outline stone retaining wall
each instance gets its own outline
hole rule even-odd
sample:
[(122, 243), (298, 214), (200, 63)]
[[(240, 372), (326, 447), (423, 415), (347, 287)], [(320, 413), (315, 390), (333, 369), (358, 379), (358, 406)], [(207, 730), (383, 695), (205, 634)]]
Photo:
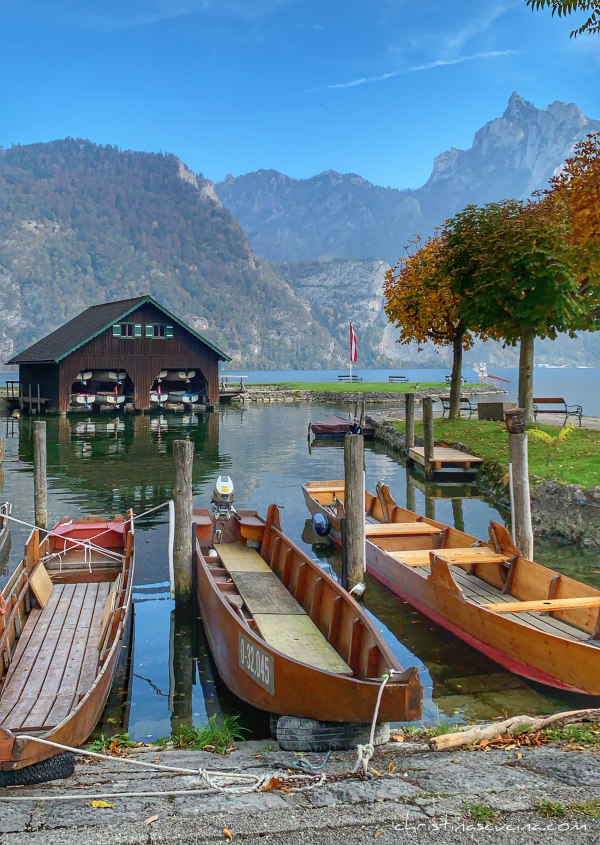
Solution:
[[(315, 402), (326, 404), (340, 404), (362, 402), (370, 405), (381, 404), (404, 404), (405, 392), (391, 391), (374, 392), (370, 391), (339, 392), (299, 390), (284, 387), (267, 385), (252, 385), (232, 400), (243, 402), (294, 402), (298, 401)], [(468, 396), (497, 393), (502, 394), (506, 392), (486, 385), (485, 387), (464, 389), (461, 394)], [(414, 395), (418, 402), (426, 396), (447, 395), (449, 390), (449, 385), (447, 388), (431, 389), (422, 392), (415, 390)]]

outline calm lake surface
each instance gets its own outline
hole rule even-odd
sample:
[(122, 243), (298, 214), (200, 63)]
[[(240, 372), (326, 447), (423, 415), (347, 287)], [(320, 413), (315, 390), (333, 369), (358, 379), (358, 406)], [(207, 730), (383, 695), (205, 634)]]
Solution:
[[(49, 494), (48, 503), (50, 523), (65, 515), (122, 513), (131, 505), (138, 514), (168, 500), (171, 496), (173, 440), (189, 437), (195, 444), (194, 501), (196, 507), (208, 507), (216, 475), (223, 472), (234, 478), (236, 507), (258, 509), (262, 514), (273, 500), (283, 507), (283, 529), (324, 566), (339, 570), (339, 558), (329, 550), (304, 544), (300, 539), (308, 516), (299, 485), (309, 479), (343, 478), (343, 444), (316, 445), (309, 451), (306, 434), (309, 421), (330, 414), (333, 407), (299, 403), (224, 407), (208, 414), (151, 416), (47, 418)], [(229, 694), (212, 666), (200, 620), (195, 618), (176, 619), (168, 585), (167, 544), (168, 529), (166, 511), (159, 511), (136, 524), (135, 621), (127, 703), (116, 694), (97, 732), (108, 735), (127, 730), (134, 739), (150, 741), (170, 733), (172, 725), (184, 720), (201, 726), (212, 713), (243, 711), (257, 735), (266, 735), (266, 722)], [(369, 579), (365, 602), (403, 665), (418, 665), (425, 690), (424, 722), (461, 721), (527, 712), (545, 712), (580, 704), (580, 700), (528, 684), (504, 670), (429, 621), (374, 580)], [(33, 519), (32, 420), (27, 416), (18, 421), (0, 417), (0, 433), (5, 443), (5, 460), (0, 470), (0, 498), (13, 501), (13, 514), (29, 522)], [(419, 482), (416, 491), (417, 509), (450, 524), (464, 523), (465, 530), (485, 539), (489, 520), (504, 517), (473, 488), (457, 487), (443, 493), (453, 498), (434, 498), (435, 488)], [(554, 543), (537, 543), (538, 559), (600, 588), (600, 554)], [(366, 443), (367, 487), (372, 490), (377, 480), (387, 482), (399, 504), (406, 504), (407, 478), (404, 466), (380, 448)], [(10, 563), (0, 585), (20, 558), (28, 529), (14, 525)], [(194, 682), (191, 688), (181, 681), (186, 675), (170, 656), (175, 653), (194, 662)]]

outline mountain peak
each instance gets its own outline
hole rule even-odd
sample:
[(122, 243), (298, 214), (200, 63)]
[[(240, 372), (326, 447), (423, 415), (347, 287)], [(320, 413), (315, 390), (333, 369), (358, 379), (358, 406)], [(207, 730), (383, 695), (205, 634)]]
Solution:
[(503, 115), (503, 118), (511, 120), (520, 120), (524, 117), (532, 116), (538, 113), (539, 110), (530, 102), (522, 98), (516, 91), (512, 93), (506, 109)]

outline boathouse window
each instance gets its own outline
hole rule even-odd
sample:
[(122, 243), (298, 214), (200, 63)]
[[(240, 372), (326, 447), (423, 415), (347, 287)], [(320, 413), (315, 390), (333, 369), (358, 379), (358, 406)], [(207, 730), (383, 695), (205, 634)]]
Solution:
[(113, 337), (130, 338), (142, 338), (142, 324), (124, 323), (123, 323), (113, 325)]
[(168, 325), (160, 324), (146, 324), (145, 331), (145, 336), (148, 338), (168, 338), (173, 337), (173, 327)]

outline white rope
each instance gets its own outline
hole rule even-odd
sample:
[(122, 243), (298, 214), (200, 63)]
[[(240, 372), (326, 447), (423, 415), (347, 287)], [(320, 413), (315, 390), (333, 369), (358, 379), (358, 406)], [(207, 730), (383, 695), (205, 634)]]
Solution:
[(357, 744), (357, 761), (352, 771), (357, 772), (361, 767), (363, 775), (367, 776), (369, 772), (369, 763), (374, 754), (375, 749), (374, 744), (374, 738), (376, 726), (381, 700), (385, 686), (393, 674), (401, 674), (393, 670), (388, 670), (382, 677), (382, 682), (379, 689), (370, 730), (369, 743), (365, 745), (361, 744)]

